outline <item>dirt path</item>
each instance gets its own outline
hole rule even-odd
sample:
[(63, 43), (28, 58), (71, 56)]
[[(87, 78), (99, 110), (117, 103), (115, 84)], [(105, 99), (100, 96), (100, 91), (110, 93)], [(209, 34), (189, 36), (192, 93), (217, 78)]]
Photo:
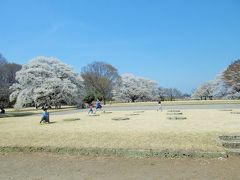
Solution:
[(183, 179), (212, 179), (240, 179), (240, 173), (239, 169), (240, 163), (240, 158), (218, 159), (191, 159), (187, 158), (177, 159), (160, 159), (158, 158), (142, 159), (103, 157), (81, 157), (61, 155), (43, 154), (33, 154), (11, 153), (9, 154), (0, 154), (0, 178), (5, 180), (9, 179), (28, 180), (26, 179), (36, 180), (49, 179), (53, 180), (68, 179), (74, 180), (83, 179), (140, 179), (162, 179), (166, 180)]

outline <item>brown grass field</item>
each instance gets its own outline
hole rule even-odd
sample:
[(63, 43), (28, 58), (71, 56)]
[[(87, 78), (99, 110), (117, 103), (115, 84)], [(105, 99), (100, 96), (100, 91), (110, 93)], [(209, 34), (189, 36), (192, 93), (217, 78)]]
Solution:
[[(162, 103), (164, 106), (173, 105), (206, 105), (223, 104), (239, 104), (240, 102), (239, 100), (176, 100), (172, 101), (162, 101)], [(125, 103), (114, 103), (113, 101), (112, 106), (142, 106), (151, 105), (155, 105), (158, 103), (156, 102), (143, 102)]]
[[(169, 120), (168, 118), (174, 115), (167, 115), (167, 111), (160, 112), (153, 111), (136, 112), (136, 115), (132, 115), (133, 112), (125, 111), (108, 113), (98, 112), (99, 116), (89, 116), (86, 111), (68, 115), (50, 115), (51, 124), (39, 125), (40, 115), (21, 117), (0, 118), (0, 148), (13, 147), (28, 147), (37, 148), (41, 147), (56, 148), (68, 148), (81, 149), (85, 148), (116, 149), (144, 150), (163, 151), (210, 152), (216, 153), (224, 152), (224, 149), (218, 145), (216, 139), (219, 135), (237, 133), (240, 131), (240, 114), (232, 114), (228, 111), (212, 110), (180, 110), (184, 115), (177, 115), (188, 118), (184, 120)], [(126, 117), (130, 118), (129, 120), (115, 121), (111, 119), (115, 117)]]

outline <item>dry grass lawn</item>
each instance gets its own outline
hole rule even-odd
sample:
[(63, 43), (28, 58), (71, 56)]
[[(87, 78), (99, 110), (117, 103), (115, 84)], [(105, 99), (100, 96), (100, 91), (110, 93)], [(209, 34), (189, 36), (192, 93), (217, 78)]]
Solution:
[[(180, 150), (188, 151), (215, 152), (223, 152), (222, 147), (217, 145), (216, 138), (217, 136), (228, 133), (238, 133), (240, 130), (240, 114), (232, 114), (228, 111), (210, 110), (181, 110), (186, 120), (168, 120), (167, 111), (160, 112), (154, 111), (146, 111), (133, 116), (125, 116), (134, 112), (120, 112), (106, 113), (98, 112), (99, 116), (88, 116), (87, 112), (81, 112), (69, 115), (50, 115), (51, 124), (39, 125), (40, 116), (17, 117), (11, 118), (0, 118), (0, 147), (11, 146), (22, 146), (41, 147), (45, 146), (56, 147), (83, 148), (115, 148), (138, 149), (171, 150), (177, 151)], [(127, 117), (131, 120), (116, 121), (112, 120), (113, 117)]]

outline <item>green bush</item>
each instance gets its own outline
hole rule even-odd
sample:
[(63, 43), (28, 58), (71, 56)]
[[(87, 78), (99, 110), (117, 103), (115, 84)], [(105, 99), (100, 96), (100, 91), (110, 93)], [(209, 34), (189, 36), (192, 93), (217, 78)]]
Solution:
[(84, 98), (83, 101), (86, 103), (91, 104), (95, 99), (95, 98), (94, 94), (90, 93), (91, 94), (87, 94)]

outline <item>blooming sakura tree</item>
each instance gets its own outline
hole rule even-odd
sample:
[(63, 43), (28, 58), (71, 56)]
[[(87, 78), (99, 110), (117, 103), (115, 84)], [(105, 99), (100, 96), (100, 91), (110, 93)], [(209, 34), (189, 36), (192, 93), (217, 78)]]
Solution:
[(53, 105), (57, 107), (61, 106), (62, 103), (69, 104), (75, 103), (76, 99), (82, 94), (78, 91), (82, 91), (83, 87), (81, 79), (77, 74), (73, 72), (73, 69), (69, 66), (61, 62), (57, 58), (40, 57), (36, 57), (26, 64), (22, 66), (22, 69), (16, 73), (16, 79), (17, 83), (13, 84), (10, 88), (13, 92), (10, 96), (10, 101), (16, 100), (15, 108), (19, 108), (34, 103), (36, 107), (49, 105)]
[(210, 81), (206, 82), (205, 82), (198, 87), (194, 92), (192, 95), (193, 98), (199, 98), (204, 97), (213, 96), (213, 83)]
[[(233, 69), (229, 68), (231, 65), (227, 69), (220, 73), (214, 80), (206, 82), (197, 88), (193, 94), (192, 95), (193, 98), (199, 98), (202, 96), (212, 96), (213, 98), (220, 99), (239, 99), (240, 97), (240, 83), (236, 83), (238, 82), (237, 78), (238, 77), (238, 73), (233, 73), (233, 71), (237, 71), (235, 66)], [(236, 77), (232, 77), (232, 76), (236, 76)]]
[(214, 98), (221, 99), (227, 98), (228, 94), (230, 91), (229, 92), (230, 87), (224, 82), (223, 77), (223, 73), (220, 73), (212, 82), (211, 80), (212, 84), (212, 94)]
[(124, 74), (120, 77), (122, 78), (122, 82), (119, 86), (115, 87), (114, 92), (113, 90), (114, 99), (117, 101), (128, 101), (135, 102), (136, 100), (139, 101), (154, 100), (158, 99), (157, 84), (155, 81), (147, 79), (140, 77), (135, 76), (132, 74)]
[(193, 98), (199, 98), (205, 96), (205, 97), (210, 96), (217, 99), (223, 99), (228, 98), (228, 97), (231, 93), (231, 89), (224, 81), (223, 77), (223, 73), (220, 73), (214, 80), (203, 83), (202, 85), (198, 87), (192, 95)]
[(223, 73), (223, 79), (225, 84), (229, 86), (228, 94), (227, 96), (228, 98), (239, 99), (240, 97), (240, 59), (238, 59), (228, 66), (227, 68)]

